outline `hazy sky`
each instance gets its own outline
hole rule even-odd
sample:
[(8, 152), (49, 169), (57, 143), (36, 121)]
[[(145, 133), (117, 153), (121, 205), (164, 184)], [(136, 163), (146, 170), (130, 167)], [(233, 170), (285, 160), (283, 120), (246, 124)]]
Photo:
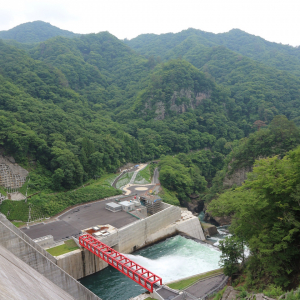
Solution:
[(80, 0), (10, 0), (1, 2), (0, 11), (0, 30), (6, 30), (25, 22), (39, 20), (49, 22), (57, 27), (79, 33), (87, 33), (103, 31), (108, 31), (122, 40), (126, 38), (130, 39), (142, 33), (157, 33), (178, 32), (190, 27), (216, 33), (225, 32), (233, 28), (238, 28), (252, 34), (260, 36), (270, 41), (293, 45), (300, 45), (300, 0), (294, 0), (162, 0)]

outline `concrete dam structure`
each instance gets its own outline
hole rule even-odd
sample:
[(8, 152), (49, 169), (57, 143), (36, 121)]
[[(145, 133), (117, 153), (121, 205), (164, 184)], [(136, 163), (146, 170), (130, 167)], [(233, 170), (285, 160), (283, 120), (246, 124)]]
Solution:
[[(138, 220), (119, 229), (117, 229), (108, 236), (99, 238), (100, 241), (119, 252), (125, 254), (129, 254), (137, 250), (166, 238), (173, 236), (179, 233), (184, 234), (199, 240), (205, 240), (201, 225), (197, 217), (193, 216), (191, 212), (183, 210), (177, 207), (162, 202), (163, 210), (144, 219)], [(107, 267), (109, 265), (86, 249), (79, 249), (56, 257), (57, 265), (73, 277), (79, 279), (97, 272)]]
[[(9, 222), (4, 215), (0, 214), (0, 299), (69, 299), (102, 300), (78, 282), (77, 280), (102, 270), (108, 266), (107, 262), (99, 258), (93, 253), (81, 246), (78, 239), (79, 235), (94, 228), (106, 229), (105, 233), (98, 232), (92, 233), (96, 239), (119, 253), (128, 254), (177, 234), (183, 234), (198, 240), (205, 240), (201, 225), (197, 217), (193, 216), (191, 212), (163, 202), (155, 196), (153, 203), (150, 201), (152, 196), (147, 197), (148, 205), (143, 205), (135, 198), (130, 200), (133, 196), (119, 196), (100, 200), (94, 203), (82, 205), (78, 208), (72, 208), (51, 222), (41, 223), (19, 229)], [(49, 254), (45, 249), (61, 245), (66, 238), (73, 239), (80, 248), (76, 250), (55, 257)], [(19, 187), (8, 183), (11, 177), (8, 173), (7, 160), (0, 170), (0, 178), (6, 182), (11, 187)], [(112, 204), (116, 207), (122, 207), (122, 210), (111, 209)], [(20, 173), (24, 182), (27, 174)], [(125, 204), (128, 204), (128, 210), (124, 209)], [(10, 168), (17, 172), (17, 168)], [(153, 184), (146, 189), (153, 188)], [(151, 203), (152, 210), (148, 209)]]
[(34, 242), (30, 238), (8, 221), (4, 215), (0, 214), (0, 299), (14, 299), (18, 300), (23, 299), (33, 300), (38, 299), (58, 299), (97, 300), (102, 300), (83, 286), (76, 280), (56, 265), (56, 259)]
[[(10, 299), (40, 299), (39, 296), (45, 293), (49, 295), (47, 299), (68, 299), (99, 300), (100, 298), (84, 287), (76, 280), (95, 273), (107, 267), (107, 263), (86, 249), (79, 249), (57, 257), (54, 257), (37, 244), (22, 231), (15, 227), (12, 223), (8, 221), (4, 215), (0, 214), (0, 258), (3, 262), (1, 271), (3, 276), (6, 274), (9, 282), (4, 283), (0, 277), (0, 299), (2, 295), (12, 295)], [(101, 241), (116, 250), (122, 253), (131, 253), (139, 249), (179, 233), (185, 234), (197, 239), (201, 240), (205, 239), (199, 220), (188, 211), (182, 209), (162, 202), (162, 210), (152, 215), (129, 224), (117, 229), (108, 236), (100, 238)], [(38, 288), (39, 293), (33, 296), (30, 288), (25, 292), (25, 286)], [(17, 283), (14, 274), (19, 273)], [(18, 267), (9, 267), (13, 264)], [(115, 214), (112, 211), (107, 213)], [(46, 292), (51, 289), (51, 293)], [(55, 295), (60, 295), (59, 298)]]

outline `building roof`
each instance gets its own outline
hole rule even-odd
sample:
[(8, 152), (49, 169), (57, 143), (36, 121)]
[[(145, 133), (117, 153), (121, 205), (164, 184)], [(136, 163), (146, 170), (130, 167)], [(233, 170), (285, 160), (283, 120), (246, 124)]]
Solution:
[(112, 208), (120, 208), (121, 206), (122, 205), (112, 202), (108, 203), (105, 205), (108, 206)]
[(118, 203), (121, 205), (127, 206), (131, 206), (135, 204), (132, 202), (127, 201), (123, 201)]

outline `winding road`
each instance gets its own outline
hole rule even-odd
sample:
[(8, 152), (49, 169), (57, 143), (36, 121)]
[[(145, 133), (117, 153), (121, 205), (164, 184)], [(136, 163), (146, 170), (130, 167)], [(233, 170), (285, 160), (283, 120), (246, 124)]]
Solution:
[[(151, 190), (152, 191), (158, 192), (160, 186), (159, 179), (158, 180), (159, 176), (158, 168), (155, 168), (152, 180), (153, 181), (149, 184), (133, 184), (134, 181), (139, 171), (143, 169), (148, 165), (146, 164), (147, 165), (142, 165), (136, 170), (131, 179), (130, 183), (123, 187), (122, 188), (122, 189), (125, 193), (125, 195), (134, 195), (132, 194), (142, 195), (146, 193)], [(114, 184), (118, 183), (116, 181)], [(121, 177), (117, 179), (121, 179)]]

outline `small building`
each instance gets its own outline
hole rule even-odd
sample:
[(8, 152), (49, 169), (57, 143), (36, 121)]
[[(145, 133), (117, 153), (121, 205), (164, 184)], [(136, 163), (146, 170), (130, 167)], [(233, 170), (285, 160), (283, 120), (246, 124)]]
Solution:
[(127, 201), (123, 201), (118, 203), (121, 205), (122, 205), (122, 206), (123, 211), (127, 211), (126, 212), (130, 211), (135, 210), (135, 206), (134, 202)]
[(117, 212), (122, 210), (122, 206), (119, 204), (112, 202), (108, 203), (105, 206), (106, 209), (113, 212)]
[(162, 203), (162, 199), (155, 195), (149, 195), (151, 196), (146, 196), (140, 197), (140, 198), (142, 205), (146, 206), (147, 210), (147, 213), (151, 215), (156, 213), (162, 210), (163, 208)]

